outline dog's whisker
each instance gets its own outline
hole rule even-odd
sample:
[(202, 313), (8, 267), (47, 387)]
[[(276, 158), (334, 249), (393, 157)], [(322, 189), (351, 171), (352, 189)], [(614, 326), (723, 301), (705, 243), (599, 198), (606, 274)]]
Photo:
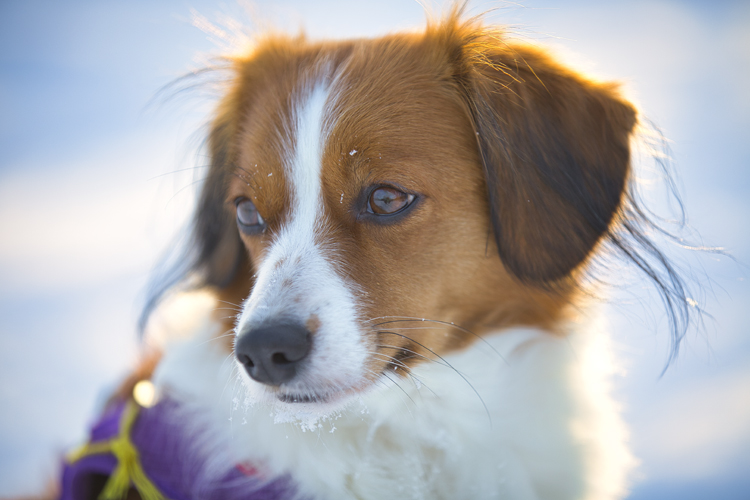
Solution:
[(378, 344), (376, 346), (382, 348), (391, 349), (407, 352), (415, 356), (434, 363), (445, 366), (445, 364), (435, 359), (426, 356), (422, 354), (404, 347), (398, 346), (394, 346), (386, 344)]
[[(382, 319), (388, 319), (388, 321), (384, 321), (380, 323), (373, 325), (374, 328), (392, 323), (405, 322), (427, 322), (448, 327), (470, 335), (482, 342), (498, 355), (503, 361), (507, 363), (507, 361), (503, 355), (490, 343), (483, 337), (468, 329), (454, 323), (426, 318), (422, 318), (403, 316), (386, 316), (378, 318), (374, 318), (375, 320)], [(408, 327), (401, 327), (399, 328), (390, 328), (393, 330), (406, 328)], [(429, 327), (412, 327), (415, 328), (420, 328), (429, 329)]]
[(204, 344), (207, 344), (211, 342), (219, 341), (226, 338), (235, 336), (234, 335), (234, 333), (227, 333), (222, 335), (216, 336), (204, 342)]
[(234, 307), (219, 307), (212, 309), (215, 311), (233, 311), (238, 313), (242, 312), (242, 310), (238, 308)]
[(378, 330), (379, 333), (391, 334), (398, 336), (414, 343), (425, 349), (437, 357), (446, 364), (446, 366), (453, 370), (458, 375), (463, 379), (476, 395), (479, 399), (484, 408), (491, 426), (492, 426), (492, 418), (488, 408), (483, 398), (470, 381), (459, 371), (449, 363), (446, 359), (427, 347), (421, 343), (405, 335), (394, 332), (382, 330)]
[(218, 319), (222, 320), (236, 319), (236, 316), (223, 316)]
[(420, 378), (410, 372), (408, 374), (415, 386), (418, 391), (421, 391), (422, 388), (424, 388), (431, 392), (434, 396), (439, 398), (438, 394), (433, 390)]
[[(391, 381), (395, 386), (399, 388), (402, 393), (410, 400), (412, 404), (416, 407), (416, 403), (412, 397), (408, 393), (399, 383), (398, 380), (394, 380), (388, 373), (384, 372), (381, 375)], [(404, 404), (408, 412), (413, 416), (412, 412), (408, 405)]]
[[(370, 354), (384, 360), (388, 360), (392, 364), (396, 364), (400, 366), (404, 369), (404, 373), (409, 377), (417, 390), (420, 390), (423, 386), (435, 395), (437, 394), (430, 388), (418, 377), (413, 374), (411, 368), (406, 365), (401, 361), (393, 357), (377, 351), (369, 351)], [(382, 346), (384, 347), (388, 347), (397, 348), (392, 346)], [(367, 370), (371, 372), (373, 370)]]
[(369, 354), (387, 362), (389, 365), (400, 366), (407, 374), (411, 369), (401, 361), (392, 356), (389, 356), (379, 352), (373, 351), (369, 353)]
[(365, 372), (370, 374), (372, 377), (371, 382), (385, 389), (388, 389), (389, 387), (382, 379), (382, 372), (377, 372), (370, 369), (365, 369)]
[(223, 338), (229, 337), (234, 335), (233, 330), (234, 329), (225, 330), (222, 334), (214, 336), (200, 343), (199, 345), (203, 345), (219, 340)]
[(217, 300), (217, 302), (228, 305), (232, 306), (241, 310), (242, 306), (241, 304), (237, 304), (230, 301), (222, 300)]

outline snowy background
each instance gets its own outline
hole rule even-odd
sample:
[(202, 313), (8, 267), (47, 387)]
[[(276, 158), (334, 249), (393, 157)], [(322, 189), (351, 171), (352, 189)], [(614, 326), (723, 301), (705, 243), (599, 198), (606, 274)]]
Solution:
[[(199, 98), (179, 99), (177, 103), (148, 105), (160, 87), (200, 63), (199, 56), (216, 51), (208, 36), (191, 25), (191, 8), (216, 21), (222, 12), (248, 20), (238, 4), (193, 0), (97, 2), (93, 1), (0, 0), (0, 497), (37, 491), (54, 474), (58, 456), (80, 440), (96, 404), (127, 370), (136, 350), (135, 324), (149, 271), (191, 209), (201, 133), (209, 104)], [(707, 255), (687, 258), (697, 278), (703, 280), (707, 308), (712, 315), (704, 330), (692, 330), (680, 358), (659, 379), (668, 351), (666, 324), (658, 307), (647, 307), (652, 298), (637, 282), (615, 299), (609, 311), (625, 373), (616, 382), (632, 432), (632, 445), (642, 461), (631, 499), (750, 499), (750, 290), (747, 282), (750, 253), (750, 8), (749, 2), (579, 1), (526, 0), (524, 4), (475, 2), (473, 13), (500, 6), (488, 19), (510, 25), (527, 38), (554, 47), (563, 58), (595, 75), (624, 81), (628, 93), (669, 138), (690, 222), (706, 243), (726, 247), (739, 262)], [(255, 10), (279, 28), (295, 31), (303, 25), (312, 37), (370, 36), (423, 25), (423, 8), (411, 0), (348, 1), (256, 1)]]

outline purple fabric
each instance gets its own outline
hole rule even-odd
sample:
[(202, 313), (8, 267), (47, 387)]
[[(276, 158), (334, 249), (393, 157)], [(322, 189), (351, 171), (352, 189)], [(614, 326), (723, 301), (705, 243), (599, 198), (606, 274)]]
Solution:
[[(180, 424), (185, 415), (176, 415), (177, 403), (166, 400), (150, 408), (141, 408), (131, 431), (131, 440), (139, 452), (141, 465), (145, 473), (166, 499), (175, 500), (279, 500), (295, 498), (296, 489), (288, 476), (265, 479), (250, 465), (232, 467), (220, 480), (208, 480), (204, 474), (204, 460), (193, 446), (195, 436), (188, 435)], [(117, 466), (117, 459), (109, 453), (86, 456), (71, 464), (66, 464), (63, 471), (61, 500), (78, 500), (92, 497), (91, 484), (96, 475), (110, 476)], [(90, 432), (90, 443), (107, 440), (116, 437), (119, 433), (120, 422), (126, 406), (125, 402), (118, 402), (109, 406)]]

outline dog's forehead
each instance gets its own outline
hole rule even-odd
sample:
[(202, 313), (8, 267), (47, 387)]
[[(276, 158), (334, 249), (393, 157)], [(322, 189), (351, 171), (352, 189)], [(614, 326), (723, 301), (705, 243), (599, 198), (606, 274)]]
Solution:
[[(417, 189), (440, 178), (440, 165), (452, 165), (444, 159), (461, 154), (472, 155), (473, 140), (467, 116), (448, 81), (449, 68), (445, 58), (425, 53), (425, 48), (409, 36), (298, 48), (273, 58), (260, 58), (247, 64), (264, 66), (254, 70), (246, 85), (251, 96), (245, 112), (240, 143), (240, 165), (254, 175), (254, 182), (261, 186), (256, 195), (265, 198), (267, 204), (276, 206), (271, 211), (287, 211), (300, 188), (310, 186), (310, 177), (316, 175), (319, 195), (340, 209), (364, 184), (386, 181)], [(430, 139), (441, 136), (439, 143)]]

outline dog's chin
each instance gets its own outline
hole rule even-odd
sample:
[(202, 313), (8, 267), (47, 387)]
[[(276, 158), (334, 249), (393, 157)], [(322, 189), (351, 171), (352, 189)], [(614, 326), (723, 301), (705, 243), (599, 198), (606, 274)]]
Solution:
[(271, 394), (266, 394), (267, 399), (274, 401), (271, 405), (271, 415), (275, 423), (289, 423), (300, 427), (304, 430), (319, 430), (322, 423), (336, 418), (344, 412), (356, 401), (360, 399), (360, 392), (352, 390), (346, 391), (320, 393), (307, 391), (302, 392), (286, 391), (282, 390)]
[(354, 402), (360, 400), (362, 396), (372, 388), (373, 384), (369, 383), (346, 387), (311, 387), (298, 384), (285, 387), (272, 388), (243, 376), (245, 385), (248, 390), (248, 396), (251, 403), (271, 407), (276, 416), (284, 415), (284, 418), (297, 416), (301, 419), (308, 419), (312, 414), (319, 418), (324, 418), (339, 414)]

